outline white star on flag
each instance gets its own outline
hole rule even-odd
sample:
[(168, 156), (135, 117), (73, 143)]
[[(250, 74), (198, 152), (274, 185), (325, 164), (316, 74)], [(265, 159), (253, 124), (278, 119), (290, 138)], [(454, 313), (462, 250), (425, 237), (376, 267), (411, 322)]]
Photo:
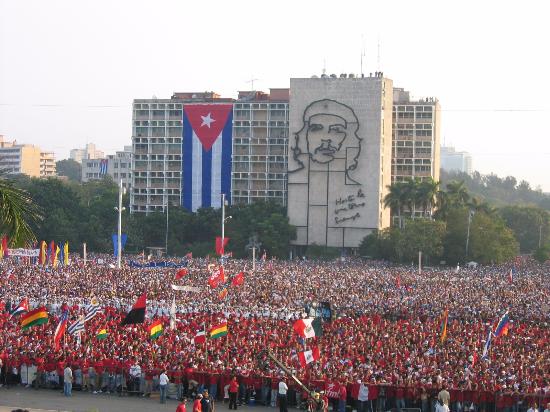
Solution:
[(211, 113), (208, 113), (207, 116), (200, 116), (202, 120), (202, 122), (201, 127), (205, 125), (209, 128), (211, 127), (211, 123), (215, 122), (215, 120), (211, 118)]

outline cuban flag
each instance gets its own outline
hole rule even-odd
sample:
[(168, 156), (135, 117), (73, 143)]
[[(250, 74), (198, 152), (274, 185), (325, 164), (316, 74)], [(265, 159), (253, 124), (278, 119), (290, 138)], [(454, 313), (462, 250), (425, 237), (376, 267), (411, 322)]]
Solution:
[(108, 166), (108, 159), (103, 159), (101, 160), (100, 161), (100, 169), (99, 174), (101, 175), (105, 175), (107, 174)]
[(185, 105), (183, 113), (182, 164), (182, 206), (193, 212), (202, 207), (221, 208), (221, 196), (223, 192), (230, 203), (231, 183), (232, 129), (232, 104), (198, 104), (196, 105)]

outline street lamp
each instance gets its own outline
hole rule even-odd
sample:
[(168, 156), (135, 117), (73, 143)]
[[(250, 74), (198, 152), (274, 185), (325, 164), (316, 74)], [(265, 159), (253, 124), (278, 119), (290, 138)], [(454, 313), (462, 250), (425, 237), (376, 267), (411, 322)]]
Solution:
[(470, 229), (472, 218), (475, 213), (473, 210), (469, 210), (468, 215), (467, 237), (466, 240), (466, 260), (468, 257), (469, 247)]
[(121, 238), (122, 232), (121, 228), (122, 220), (122, 211), (126, 210), (125, 207), (122, 207), (122, 198), (124, 189), (122, 184), (122, 180), (120, 180), (119, 191), (119, 198), (118, 207), (113, 208), (118, 212), (118, 225), (117, 248), (117, 268), (121, 270), (121, 256), (122, 250), (121, 252), (122, 246)]

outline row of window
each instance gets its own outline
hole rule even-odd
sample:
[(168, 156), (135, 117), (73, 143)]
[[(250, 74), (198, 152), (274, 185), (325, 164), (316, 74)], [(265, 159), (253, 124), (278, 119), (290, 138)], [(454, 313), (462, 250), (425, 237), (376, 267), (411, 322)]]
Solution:
[(410, 165), (415, 164), (417, 165), (422, 164), (427, 165), (431, 165), (431, 159), (410, 159), (404, 158), (406, 159), (392, 159), (392, 164), (407, 164), (405, 165), (410, 164)]
[(402, 112), (414, 112), (415, 110), (418, 112), (433, 112), (433, 106), (419, 106), (415, 105), (411, 106), (406, 106), (396, 105), (398, 106), (393, 106), (393, 111)]

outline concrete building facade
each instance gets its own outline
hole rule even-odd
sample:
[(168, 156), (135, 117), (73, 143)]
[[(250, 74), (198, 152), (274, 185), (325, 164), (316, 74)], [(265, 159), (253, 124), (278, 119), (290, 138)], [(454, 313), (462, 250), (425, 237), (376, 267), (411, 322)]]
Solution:
[(130, 188), (132, 180), (132, 146), (125, 146), (123, 151), (118, 151), (113, 155), (109, 155), (103, 159), (82, 160), (82, 182), (86, 182), (101, 179), (108, 174), (117, 184), (121, 179), (124, 188)]
[(289, 89), (271, 89), (269, 94), (258, 91), (239, 92), (238, 98), (234, 105), (233, 125), (232, 200), (234, 204), (247, 204), (257, 201), (266, 201), (271, 200), (286, 205), (287, 201), (287, 167), (289, 112)]
[(392, 151), (392, 182), (404, 181), (410, 178), (418, 178), (422, 179), (430, 177), (439, 182), (440, 164), (440, 106), (437, 98), (425, 98), (417, 100), (412, 100), (408, 91), (401, 88), (394, 88), (393, 109)]
[(97, 149), (95, 143), (89, 143), (82, 149), (72, 149), (70, 152), (70, 159), (74, 160), (79, 163), (82, 163), (83, 160), (92, 159), (101, 159), (105, 157), (104, 152)]
[(167, 205), (179, 205), (181, 201), (183, 112), (183, 104), (209, 103), (232, 103), (234, 99), (225, 99), (213, 92), (203, 92), (201, 93), (174, 93), (170, 99), (136, 99), (133, 103), (132, 130), (132, 172), (130, 198), (130, 212), (145, 212), (164, 211)]
[(51, 177), (56, 176), (56, 167), (55, 152), (40, 152), (40, 177)]
[(31, 177), (45, 177), (55, 175), (55, 158), (53, 153), (43, 151), (37, 146), (25, 144), (19, 144), (15, 141), (6, 141), (4, 136), (0, 136), (0, 168), (8, 173), (19, 174), (17, 173), (25, 174)]
[(390, 223), (390, 210), (383, 207), (383, 200), (387, 192), (387, 187), (391, 182), (391, 142), (393, 83), (379, 72), (375, 77), (357, 78), (350, 76), (294, 79), (290, 79), (290, 101), (288, 165), (288, 214), (290, 222), (297, 227), (296, 245), (309, 245), (314, 244), (333, 247), (358, 247), (362, 239), (372, 231), (388, 227)]
[(470, 175), (473, 173), (472, 156), (467, 152), (461, 151), (463, 152), (456, 151), (454, 147), (449, 146), (445, 147), (441, 147), (441, 168), (447, 171), (458, 171), (466, 173)]

